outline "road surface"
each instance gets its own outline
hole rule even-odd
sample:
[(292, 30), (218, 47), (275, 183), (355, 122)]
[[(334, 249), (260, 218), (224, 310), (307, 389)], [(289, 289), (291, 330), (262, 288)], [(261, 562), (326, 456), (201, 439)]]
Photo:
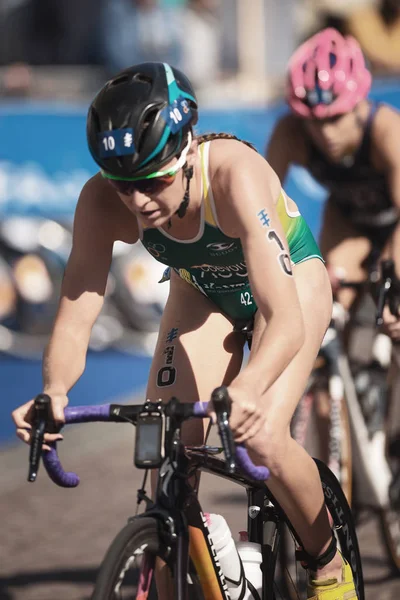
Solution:
[[(0, 505), (1, 527), (0, 562), (0, 600), (89, 600), (98, 565), (108, 545), (129, 516), (134, 514), (136, 493), (141, 481), (140, 473), (132, 466), (134, 431), (130, 425), (104, 424), (70, 426), (64, 442), (58, 445), (65, 469), (76, 470), (81, 477), (81, 483), (76, 489), (66, 490), (58, 488), (48, 480), (43, 469), (40, 470), (37, 482), (33, 484), (26, 483), (28, 447), (19, 443), (0, 452)], [(400, 596), (400, 578), (395, 578), (391, 572), (380, 537), (376, 521), (372, 518), (365, 518), (359, 528), (359, 538), (363, 557), (367, 600), (397, 600)], [(205, 510), (223, 513), (235, 534), (246, 527), (246, 499), (244, 489), (204, 473), (201, 488), (201, 500)]]

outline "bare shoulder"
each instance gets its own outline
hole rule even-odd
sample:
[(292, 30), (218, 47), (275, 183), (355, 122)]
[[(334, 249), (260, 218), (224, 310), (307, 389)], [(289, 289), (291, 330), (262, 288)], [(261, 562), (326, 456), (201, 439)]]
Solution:
[(280, 117), (277, 121), (273, 130), (273, 133), (278, 132), (284, 137), (288, 139), (301, 138), (303, 135), (301, 124), (301, 119), (295, 115), (291, 113), (287, 113)]
[(210, 168), (212, 173), (226, 169), (228, 166), (233, 165), (237, 166), (241, 162), (258, 164), (260, 168), (270, 168), (265, 158), (258, 152), (256, 148), (251, 146), (240, 140), (236, 139), (216, 139), (211, 141), (210, 148)]
[(137, 221), (136, 217), (131, 213), (123, 203), (114, 189), (102, 178), (100, 174), (95, 174), (84, 186), (80, 195), (75, 215), (75, 224), (97, 235), (101, 236), (104, 241), (111, 241), (122, 240), (128, 243), (135, 243), (139, 237)]
[(301, 119), (289, 113), (285, 115), (277, 122), (273, 131), (266, 145), (265, 152), (266, 157), (282, 182), (284, 184), (290, 165), (295, 164), (307, 166), (307, 146), (305, 133), (301, 121)]
[(280, 181), (276, 174), (268, 162), (258, 151), (242, 142), (234, 139), (219, 139), (211, 141), (210, 154), (210, 171), (213, 183), (219, 188), (223, 187), (225, 190), (230, 187), (232, 181), (238, 178), (262, 178), (263, 182), (267, 181), (273, 192), (279, 193), (280, 187)]
[(240, 142), (232, 140), (218, 140), (211, 142), (210, 157), (210, 169), (211, 183), (218, 219), (224, 232), (232, 237), (240, 237), (239, 231), (244, 213), (249, 212), (253, 213), (269, 206), (273, 211), (273, 206), (278, 199), (281, 187), (280, 180), (265, 158), (252, 148)]
[(272, 132), (266, 151), (268, 156), (269, 151), (275, 146), (279, 146), (279, 148), (284, 149), (294, 162), (302, 162), (305, 149), (305, 134), (301, 119), (295, 115), (289, 113), (282, 116), (277, 122)]

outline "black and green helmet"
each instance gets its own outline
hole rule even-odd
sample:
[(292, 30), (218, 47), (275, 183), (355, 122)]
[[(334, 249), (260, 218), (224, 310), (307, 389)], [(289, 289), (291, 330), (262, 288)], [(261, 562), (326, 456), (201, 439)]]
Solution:
[(127, 68), (108, 81), (95, 97), (89, 108), (87, 120), (87, 137), (89, 149), (93, 158), (103, 171), (117, 177), (125, 178), (145, 176), (170, 162), (172, 158), (180, 153), (187, 142), (187, 135), (198, 119), (197, 100), (191, 84), (186, 76), (179, 70), (165, 63), (157, 62), (147, 62)]

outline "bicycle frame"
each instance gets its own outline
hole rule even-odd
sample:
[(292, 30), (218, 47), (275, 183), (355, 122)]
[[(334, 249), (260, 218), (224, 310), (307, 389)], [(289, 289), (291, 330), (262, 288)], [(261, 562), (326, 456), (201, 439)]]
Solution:
[[(268, 567), (271, 568), (271, 558), (274, 554), (276, 539), (276, 530), (280, 518), (287, 520), (273, 501), (273, 497), (263, 482), (256, 482), (238, 470), (232, 474), (227, 473), (225, 462), (209, 454), (218, 450), (207, 446), (197, 447), (183, 447), (176, 429), (173, 441), (172, 450), (165, 458), (159, 470), (155, 503), (140, 516), (154, 516), (161, 520), (164, 539), (167, 546), (174, 549), (172, 553), (173, 573), (176, 584), (176, 600), (188, 600), (187, 580), (189, 557), (192, 561), (198, 574), (204, 597), (208, 600), (229, 600), (230, 596), (227, 586), (209, 530), (206, 517), (195, 492), (188, 482), (190, 475), (196, 471), (205, 471), (230, 480), (246, 488), (248, 501), (248, 529), (249, 541), (260, 543), (262, 548), (263, 565), (269, 565), (263, 572), (263, 581), (267, 579)], [(262, 600), (274, 600), (273, 591), (263, 584)]]
[[(334, 401), (339, 403), (339, 409), (342, 397), (347, 408), (351, 430), (353, 461), (353, 473), (357, 474), (356, 497), (361, 500), (361, 504), (371, 506), (375, 508), (385, 508), (388, 504), (388, 491), (392, 476), (385, 455), (385, 433), (381, 431), (377, 432), (371, 438), (362, 412), (348, 358), (342, 342), (344, 322), (334, 327), (337, 338), (333, 338), (334, 344), (329, 344), (329, 356), (328, 365), (330, 376), (335, 379), (335, 386), (331, 386), (330, 393)], [(331, 409), (331, 420), (335, 411), (332, 404)], [(332, 419), (331, 430), (336, 428)], [(334, 469), (334, 465), (329, 463), (330, 468)], [(334, 394), (336, 387), (338, 393)]]
[[(225, 386), (215, 389), (212, 396), (222, 448), (198, 447), (184, 447), (180, 437), (181, 424), (188, 418), (206, 418), (209, 408), (206, 403), (181, 403), (174, 396), (164, 407), (164, 459), (159, 462), (158, 456), (148, 461), (160, 468), (154, 503), (147, 497), (143, 486), (138, 492), (138, 501), (145, 500), (147, 507), (145, 512), (129, 521), (149, 517), (153, 528), (157, 519), (159, 524), (155, 531), (159, 543), (157, 553), (146, 552), (146, 542), (139, 547), (144, 553), (137, 595), (138, 600), (147, 600), (156, 555), (163, 558), (175, 575), (176, 591), (174, 598), (188, 600), (188, 572), (194, 583), (199, 579), (208, 600), (229, 600), (229, 595), (207, 524), (195, 491), (188, 483), (194, 472), (204, 470), (238, 483), (247, 489), (249, 541), (261, 544), (263, 585), (262, 600), (275, 600), (275, 585), (266, 585), (274, 581), (276, 560), (283, 526), (290, 528), (296, 547), (303, 546), (289, 520), (265, 484), (270, 472), (266, 467), (254, 464), (244, 448), (235, 445), (229, 425), (229, 397)], [(320, 473), (327, 505), (338, 527), (338, 535), (346, 556), (351, 562), (359, 590), (359, 598), (363, 600), (362, 569), (357, 540), (351, 513), (341, 489), (333, 473), (324, 465), (316, 461)], [(105, 421), (136, 423), (141, 414), (154, 412), (154, 404), (147, 402), (143, 405), (105, 405), (68, 408), (64, 411), (66, 423)], [(50, 396), (40, 393), (34, 401), (35, 413), (29, 462), (28, 481), (35, 481), (40, 461), (45, 428), (52, 428), (49, 414)], [(72, 488), (80, 483), (77, 473), (63, 471), (54, 442), (51, 449), (43, 457), (44, 465), (50, 478), (59, 486)], [(115, 590), (119, 589), (132, 557), (128, 557), (115, 584)], [(189, 558), (198, 565), (196, 574), (190, 569)], [(225, 460), (220, 460), (211, 455), (223, 450)], [(132, 533), (130, 526), (119, 533)], [(141, 458), (138, 464), (135, 458), (135, 464), (148, 465)], [(249, 584), (252, 594), (260, 598)]]
[(388, 492), (392, 477), (385, 455), (386, 436), (384, 431), (376, 432), (371, 440), (361, 409), (349, 364), (345, 353), (341, 352), (337, 358), (339, 372), (343, 382), (347, 404), (352, 435), (352, 442), (354, 462), (354, 472), (359, 475), (357, 482), (358, 495), (362, 499), (361, 503), (378, 508), (384, 508), (388, 506), (389, 502)]
[[(392, 480), (392, 476), (386, 456), (386, 430), (378, 431), (371, 437), (362, 412), (349, 362), (348, 356), (343, 346), (342, 339), (344, 324), (338, 328), (338, 343), (334, 358), (335, 367), (343, 383), (352, 435), (352, 445), (354, 465), (354, 472), (357, 476), (356, 494), (361, 504), (371, 506), (377, 509), (385, 509), (389, 504), (389, 487)], [(377, 306), (375, 313), (375, 325), (382, 324), (382, 315), (385, 304), (389, 304), (391, 310), (397, 308), (397, 299), (399, 291), (398, 281), (395, 275), (393, 260), (381, 262), (382, 275), (380, 284), (374, 280), (371, 274), (376, 266), (372, 267), (368, 280), (359, 284), (352, 282), (344, 282), (342, 287), (354, 288), (365, 294), (369, 294), (373, 299), (376, 295)], [(377, 258), (377, 250), (374, 257)]]
[[(334, 336), (327, 344), (330, 379), (334, 380), (334, 386), (330, 386), (330, 394), (333, 400), (331, 407), (331, 436), (335, 437), (335, 430), (340, 437), (340, 431), (335, 425), (333, 417), (339, 414), (342, 397), (346, 404), (352, 436), (353, 473), (358, 474), (356, 490), (362, 505), (368, 505), (381, 510), (389, 505), (389, 487), (392, 480), (392, 476), (385, 453), (386, 443), (386, 434), (384, 430), (376, 432), (371, 438), (360, 404), (347, 353), (344, 348), (343, 341), (344, 321), (340, 318), (332, 329)], [(339, 287), (357, 290), (363, 295), (367, 293), (376, 301), (375, 320), (376, 325), (382, 324), (382, 312), (387, 303), (393, 314), (397, 314), (400, 292), (400, 283), (395, 273), (393, 260), (379, 261), (382, 249), (381, 245), (374, 244), (366, 261), (369, 272), (367, 279), (359, 282), (343, 280)], [(303, 401), (299, 406), (298, 415), (306, 422), (311, 412), (311, 404)], [(304, 423), (301, 422), (295, 431), (304, 443)], [(335, 463), (329, 462), (330, 467), (335, 473)], [(314, 382), (312, 378), (308, 386), (312, 387)]]

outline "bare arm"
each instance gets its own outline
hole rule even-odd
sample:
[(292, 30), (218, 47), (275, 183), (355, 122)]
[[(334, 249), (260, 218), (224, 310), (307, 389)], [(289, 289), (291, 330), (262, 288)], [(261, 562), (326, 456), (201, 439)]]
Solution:
[(294, 163), (305, 165), (306, 159), (306, 153), (304, 141), (299, 128), (297, 119), (291, 115), (286, 115), (279, 120), (273, 131), (265, 152), (266, 158), (283, 185), (290, 165)]
[[(220, 204), (219, 208), (221, 224), (228, 235), (240, 237), (244, 251), (252, 291), (258, 306), (268, 324), (261, 340), (259, 350), (235, 380), (251, 380), (260, 394), (264, 393), (275, 381), (298, 352), (304, 342), (304, 330), (302, 314), (295, 284), (291, 271), (287, 242), (274, 203), (280, 191), (280, 185), (277, 177), (263, 158), (251, 150), (236, 147), (236, 156), (234, 151), (224, 164), (225, 192), (223, 197), (230, 199), (226, 202)], [(263, 225), (259, 215), (261, 210), (268, 214), (269, 225)]]
[(88, 182), (82, 191), (75, 214), (72, 250), (65, 271), (58, 310), (50, 339), (44, 354), (43, 369), (44, 391), (50, 394), (66, 395), (83, 373), (85, 367), (86, 355), (92, 327), (102, 308), (107, 279), (112, 257), (113, 242), (116, 238), (106, 188), (95, 178)]
[[(125, 238), (124, 223), (132, 224), (127, 217), (127, 209), (123, 206), (115, 192), (99, 176), (95, 176), (84, 186), (79, 199), (75, 215), (72, 250), (66, 267), (60, 297), (59, 305), (49, 342), (44, 352), (43, 365), (43, 390), (50, 395), (53, 417), (58, 424), (64, 421), (63, 409), (68, 403), (67, 394), (83, 373), (85, 366), (87, 350), (92, 327), (102, 307), (109, 269), (111, 264), (113, 244), (115, 240)], [(17, 428), (17, 436), (26, 443), (30, 442), (30, 433), (33, 414), (33, 399), (13, 411), (12, 416)], [(135, 224), (129, 228), (129, 242), (134, 243), (138, 237)], [(63, 438), (60, 434), (45, 433), (45, 442)], [(45, 443), (44, 448), (49, 449)]]

